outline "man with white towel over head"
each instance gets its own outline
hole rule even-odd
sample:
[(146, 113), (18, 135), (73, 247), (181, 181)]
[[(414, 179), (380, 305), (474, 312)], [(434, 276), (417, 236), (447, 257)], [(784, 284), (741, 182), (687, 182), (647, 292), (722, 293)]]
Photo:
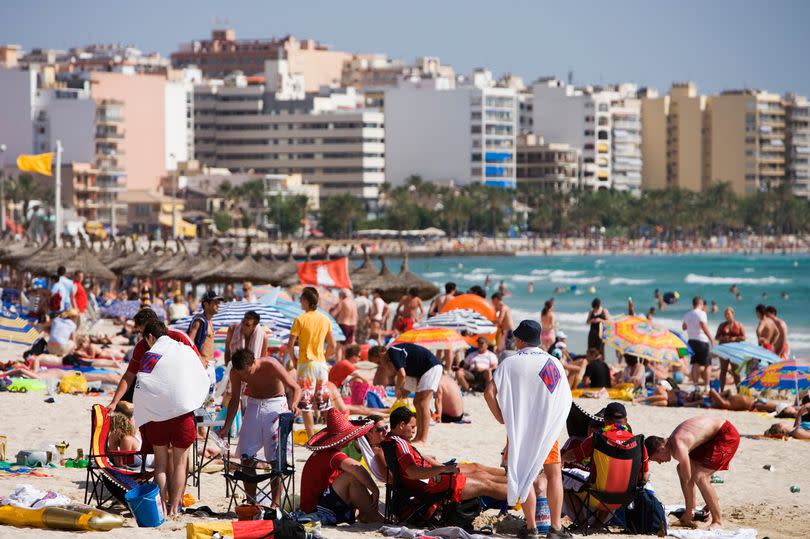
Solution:
[(562, 363), (539, 348), (541, 331), (540, 324), (532, 320), (523, 320), (513, 332), (517, 352), (503, 360), (485, 391), (485, 398), (494, 417), (507, 427), (507, 454), (508, 504), (513, 505), (520, 501), (526, 520), (526, 528), (519, 532), (518, 537), (539, 537), (536, 520), (537, 486), (540, 472), (544, 469), (548, 484), (548, 502), (550, 513), (550, 525), (548, 537), (554, 539), (571, 537), (570, 532), (561, 525), (561, 514), (563, 495), (561, 468), (557, 440), (567, 418), (572, 402), (572, 398)]

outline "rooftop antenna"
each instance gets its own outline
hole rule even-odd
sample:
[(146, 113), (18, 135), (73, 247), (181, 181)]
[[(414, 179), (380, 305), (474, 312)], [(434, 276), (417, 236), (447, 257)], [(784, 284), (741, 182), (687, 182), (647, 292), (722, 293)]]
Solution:
[(573, 76), (574, 78), (573, 70), (569, 70), (567, 75), (567, 79), (568, 85), (573, 85)]

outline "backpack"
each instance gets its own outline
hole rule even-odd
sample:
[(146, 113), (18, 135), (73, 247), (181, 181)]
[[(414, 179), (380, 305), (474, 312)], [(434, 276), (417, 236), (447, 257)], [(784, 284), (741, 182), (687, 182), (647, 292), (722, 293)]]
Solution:
[(62, 297), (61, 292), (57, 291), (51, 294), (49, 301), (49, 310), (53, 312), (60, 312), (62, 309)]
[(667, 517), (663, 506), (653, 493), (646, 489), (639, 489), (631, 506), (627, 508), (625, 513), (627, 531), (631, 533), (640, 534), (666, 536), (667, 532)]

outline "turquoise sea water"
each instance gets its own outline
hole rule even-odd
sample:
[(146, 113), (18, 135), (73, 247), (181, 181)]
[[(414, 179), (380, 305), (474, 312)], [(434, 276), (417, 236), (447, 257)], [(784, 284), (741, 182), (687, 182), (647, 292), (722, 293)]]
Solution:
[[(496, 291), (500, 281), (504, 281), (512, 295), (506, 300), (515, 312), (516, 323), (521, 319), (530, 317), (538, 319), (544, 300), (555, 297), (558, 324), (567, 334), (571, 349), (578, 353), (584, 352), (588, 328), (585, 321), (592, 299), (598, 296), (613, 315), (626, 313), (627, 297), (633, 297), (637, 314), (644, 315), (650, 307), (655, 305), (654, 290), (680, 292), (680, 301), (657, 313), (655, 320), (672, 329), (680, 329), (680, 322), (685, 312), (691, 308), (691, 298), (700, 294), (708, 303), (715, 299), (719, 308), (716, 314), (708, 313), (712, 332), (723, 319), (722, 310), (732, 305), (752, 341), (756, 324), (754, 306), (759, 303), (774, 305), (789, 327), (789, 341), (796, 357), (810, 357), (810, 255), (686, 255), (671, 256), (478, 257), (410, 259), (410, 269), (442, 287), (446, 281), (454, 281), (463, 292), (475, 284), (483, 285), (487, 275), (491, 278), (489, 293)], [(743, 296), (737, 301), (728, 289), (735, 283)], [(529, 282), (535, 283), (533, 295), (526, 292)], [(399, 261), (391, 260), (388, 265), (393, 270), (398, 267)], [(554, 292), (557, 287), (566, 288), (565, 292)], [(784, 291), (789, 299), (781, 298)]]

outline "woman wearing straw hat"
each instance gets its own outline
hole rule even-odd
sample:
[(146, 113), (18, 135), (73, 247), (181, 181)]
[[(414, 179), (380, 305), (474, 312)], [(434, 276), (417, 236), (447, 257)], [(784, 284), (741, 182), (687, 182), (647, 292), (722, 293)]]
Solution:
[(342, 453), (342, 449), (352, 441), (366, 434), (375, 427), (375, 422), (368, 420), (352, 422), (336, 409), (332, 408), (328, 411), (326, 419), (326, 428), (315, 434), (306, 445), (314, 452), (308, 459), (302, 471), (301, 486), (300, 509), (306, 513), (318, 512), (322, 523), (336, 525), (344, 522), (351, 523), (355, 521), (357, 511), (361, 522), (378, 522), (383, 519), (378, 509), (379, 489), (369, 473), (358, 461)]

